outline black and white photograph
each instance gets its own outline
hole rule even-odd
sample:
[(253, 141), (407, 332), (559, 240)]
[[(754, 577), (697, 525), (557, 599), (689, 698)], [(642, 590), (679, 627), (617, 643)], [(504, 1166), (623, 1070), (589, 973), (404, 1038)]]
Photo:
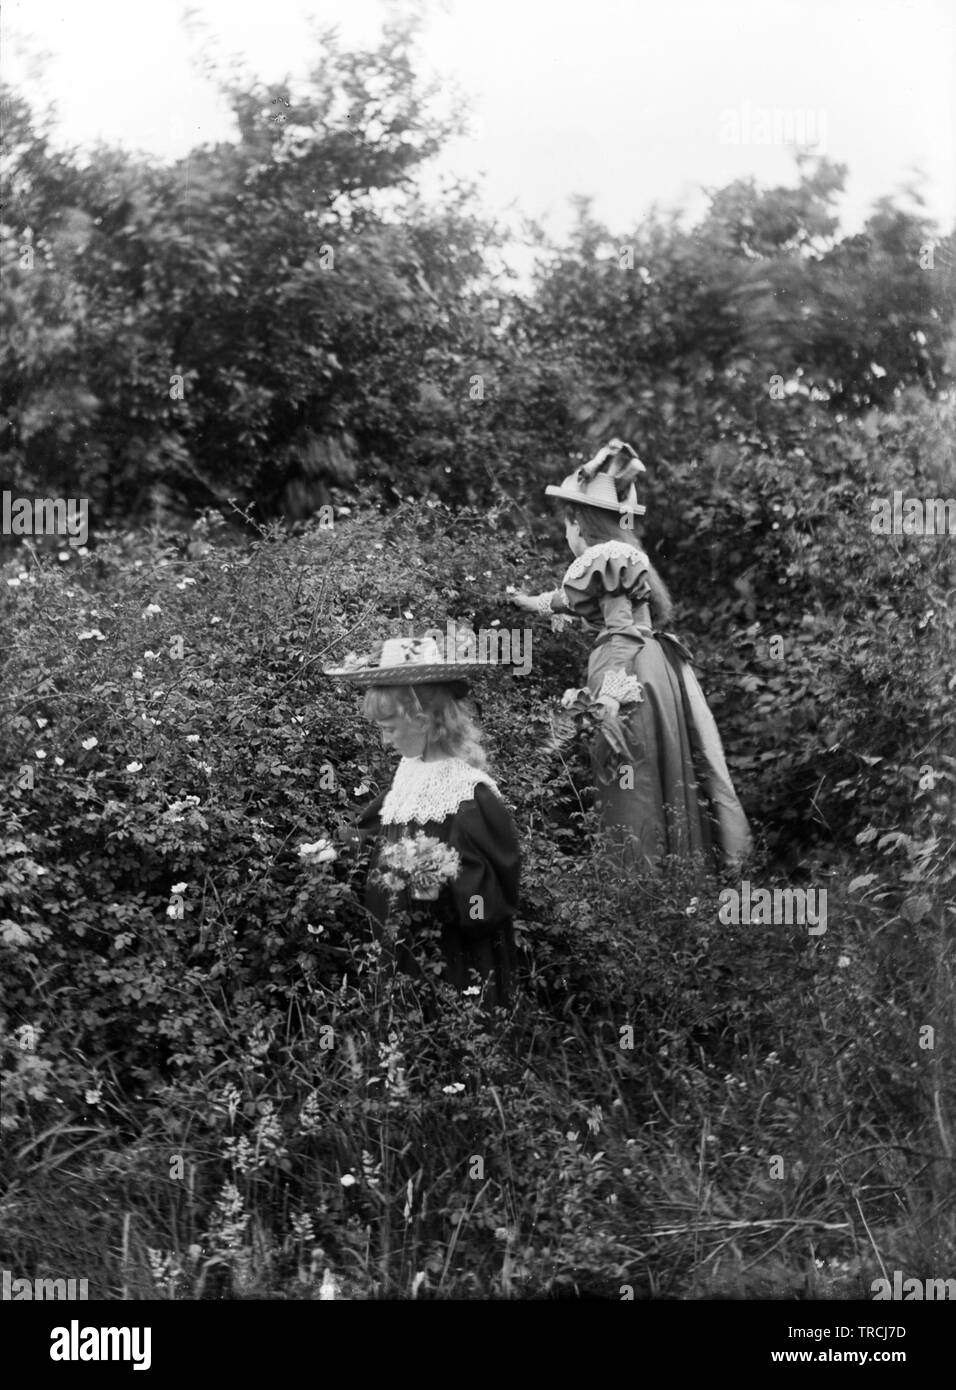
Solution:
[(418, 1336), (474, 1335), (467, 1303), (549, 1304), (547, 1347), (602, 1302), (601, 1335), (686, 1372), (836, 1363), (930, 1374), (929, 1346), (956, 1299), (956, 614), (956, 4), (951, 0), (480, 0), (9, 0), (3, 5), (0, 407), (0, 1299), (29, 1375), (62, 1362), (168, 1377), (243, 1367), (242, 1327), (283, 1327), (282, 1365), (308, 1367), (317, 1339), (360, 1326), (311, 1302), (367, 1305), (359, 1336), (371, 1344), (413, 1302)]

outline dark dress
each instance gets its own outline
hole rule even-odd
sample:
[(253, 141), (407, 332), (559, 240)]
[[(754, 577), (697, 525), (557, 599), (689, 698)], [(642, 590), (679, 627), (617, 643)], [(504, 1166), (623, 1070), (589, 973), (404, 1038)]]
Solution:
[[(457, 850), (461, 861), (460, 875), (440, 888), (437, 901), (411, 900), (405, 891), (392, 898), (370, 873), (364, 903), (374, 919), (383, 927), (399, 912), (412, 914), (412, 934), (426, 924), (437, 929), (444, 964), (443, 979), (458, 990), (477, 985), (483, 988), (482, 1001), (487, 1008), (506, 1004), (512, 995), (516, 956), (512, 919), (518, 908), (520, 849), (514, 823), (492, 780), (458, 758), (423, 764), (420, 758), (402, 758), (392, 787), (364, 809), (357, 826), (362, 836), (376, 835), (383, 844), (422, 832)], [(408, 974), (421, 974), (409, 948), (400, 939), (395, 951), (396, 965)]]

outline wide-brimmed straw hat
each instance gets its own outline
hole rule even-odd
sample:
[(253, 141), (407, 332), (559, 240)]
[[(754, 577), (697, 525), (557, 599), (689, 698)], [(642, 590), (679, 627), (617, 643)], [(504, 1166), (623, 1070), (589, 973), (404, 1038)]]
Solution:
[(418, 684), (460, 683), (479, 670), (502, 664), (482, 660), (477, 649), (473, 658), (462, 659), (457, 650), (453, 660), (446, 660), (437, 640), (433, 636), (392, 638), (385, 640), (378, 655), (349, 653), (341, 667), (325, 669), (324, 675), (348, 680), (361, 687)]
[(613, 511), (619, 514), (646, 514), (646, 507), (638, 503), (634, 479), (647, 470), (632, 446), (614, 438), (599, 451), (592, 459), (562, 480), (560, 486), (550, 485), (546, 488), (546, 495), (558, 497), (571, 502)]

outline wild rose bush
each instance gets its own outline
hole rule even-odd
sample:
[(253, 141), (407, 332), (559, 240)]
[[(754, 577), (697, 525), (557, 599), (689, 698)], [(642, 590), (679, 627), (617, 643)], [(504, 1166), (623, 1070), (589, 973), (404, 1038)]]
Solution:
[[(183, 539), (114, 532), (84, 556), (22, 551), (4, 570), (0, 613), (6, 634), (0, 898), (6, 1170), (4, 1266), (40, 1274), (69, 1258), (97, 1293), (138, 1297), (539, 1296), (567, 1289), (695, 1294), (717, 1287), (760, 1293), (861, 1294), (877, 1266), (859, 1207), (882, 1254), (914, 1274), (936, 1274), (955, 1253), (946, 1141), (952, 1117), (952, 858), (947, 831), (954, 767), (937, 735), (945, 720), (945, 540), (874, 537), (850, 507), (850, 462), (871, 487), (910, 486), (905, 461), (915, 439), (925, 466), (941, 428), (919, 413), (894, 425), (895, 451), (854, 427), (833, 436), (832, 480), (814, 475), (815, 522), (802, 504), (808, 484), (769, 459), (741, 458), (736, 475), (686, 482), (687, 513), (710, 549), (686, 542), (679, 564), (660, 562), (679, 603), (673, 627), (691, 640), (762, 855), (747, 872), (760, 884), (814, 883), (830, 891), (829, 930), (815, 939), (799, 926), (721, 925), (718, 879), (690, 865), (624, 891), (592, 855), (595, 829), (585, 749), (553, 739), (561, 692), (582, 680), (588, 637), (535, 619), (529, 674), (481, 674), (474, 690), (495, 772), (523, 835), (522, 988), (510, 1018), (490, 1023), (469, 995), (447, 995), (440, 1020), (426, 1023), (412, 984), (384, 970), (359, 902), (368, 860), (345, 843), (356, 810), (389, 784), (393, 762), (358, 715), (357, 695), (320, 675), (350, 648), (456, 617), (520, 630), (527, 618), (502, 602), (506, 587), (546, 587), (566, 562), (554, 540), (499, 513), (406, 506), (236, 545), (202, 527)], [(767, 633), (783, 638), (782, 662), (763, 646)]]

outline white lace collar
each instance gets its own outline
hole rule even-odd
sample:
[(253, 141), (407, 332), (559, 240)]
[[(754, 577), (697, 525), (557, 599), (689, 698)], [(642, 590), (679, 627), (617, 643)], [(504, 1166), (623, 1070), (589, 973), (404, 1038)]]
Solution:
[(635, 559), (642, 563), (647, 564), (647, 558), (641, 550), (620, 541), (606, 541), (587, 548), (581, 555), (574, 560), (565, 573), (562, 583), (566, 583), (583, 575), (596, 559)]
[(389, 791), (383, 800), (380, 817), (382, 825), (414, 823), (423, 824), (429, 821), (441, 821), (457, 811), (462, 802), (473, 798), (476, 785), (480, 783), (489, 787), (496, 795), (500, 795), (497, 785), (489, 775), (459, 758), (448, 758), (424, 763), (420, 757), (402, 758)]

